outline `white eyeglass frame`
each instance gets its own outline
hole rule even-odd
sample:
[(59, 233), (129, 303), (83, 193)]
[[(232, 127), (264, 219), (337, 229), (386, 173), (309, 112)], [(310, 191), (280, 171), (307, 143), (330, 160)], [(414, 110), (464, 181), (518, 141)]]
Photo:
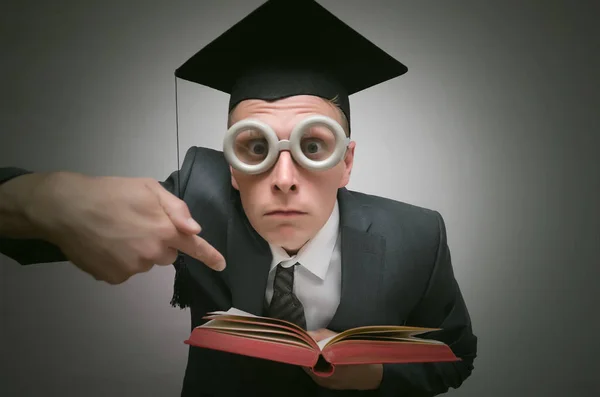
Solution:
[[(305, 168), (314, 171), (323, 171), (334, 167), (345, 155), (351, 139), (346, 134), (342, 126), (332, 118), (322, 115), (308, 116), (295, 126), (288, 140), (279, 140), (274, 130), (267, 124), (259, 120), (250, 118), (239, 121), (230, 127), (226, 133), (223, 142), (223, 152), (228, 163), (237, 170), (249, 174), (260, 174), (270, 169), (276, 162), (281, 151), (290, 151), (295, 161)], [(300, 146), (302, 136), (312, 127), (318, 125), (323, 125), (329, 128), (335, 135), (336, 145), (334, 150), (330, 157), (321, 161), (312, 160), (305, 156)], [(242, 162), (235, 154), (235, 140), (239, 134), (248, 129), (256, 129), (262, 132), (268, 143), (268, 153), (266, 157), (261, 163), (253, 165)]]

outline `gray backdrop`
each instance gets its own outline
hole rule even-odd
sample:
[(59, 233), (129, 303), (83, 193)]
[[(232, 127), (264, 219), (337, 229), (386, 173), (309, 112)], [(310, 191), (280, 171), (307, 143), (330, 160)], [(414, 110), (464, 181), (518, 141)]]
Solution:
[[(356, 163), (350, 187), (439, 210), (446, 218), (455, 267), (480, 343), (474, 373), (461, 389), (448, 393), (457, 396), (598, 396), (599, 329), (597, 314), (600, 244), (599, 83), (599, 9), (597, 1), (460, 1), (324, 0), (320, 3), (410, 67), (408, 75), (352, 97), (353, 137), (357, 142)], [(263, 2), (256, 0), (149, 2), (87, 1), (73, 2), (13, 2), (2, 7), (0, 166), (11, 165), (37, 170), (69, 170), (98, 175), (166, 177), (176, 166), (174, 69), (195, 52)], [(176, 396), (179, 392), (186, 360), (189, 313), (169, 307), (174, 271), (170, 268), (158, 268), (116, 287), (97, 282), (67, 263), (22, 267), (1, 256), (1, 396)], [(192, 145), (219, 148), (226, 121), (226, 95), (179, 82), (181, 151)]]

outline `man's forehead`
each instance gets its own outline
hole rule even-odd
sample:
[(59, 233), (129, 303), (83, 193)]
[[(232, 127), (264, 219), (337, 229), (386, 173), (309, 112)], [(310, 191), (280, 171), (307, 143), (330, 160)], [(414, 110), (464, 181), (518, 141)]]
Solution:
[(256, 119), (269, 125), (276, 133), (280, 139), (288, 139), (294, 127), (304, 118), (314, 115), (323, 115), (332, 118), (345, 127), (345, 123), (342, 117), (342, 112), (332, 101), (318, 96), (308, 95), (296, 95), (276, 100), (268, 101), (257, 99), (250, 99), (240, 102), (233, 110), (229, 118), (229, 126), (244, 119)]
[(295, 95), (275, 100), (251, 99), (242, 100), (233, 110), (232, 115), (236, 118), (245, 118), (254, 115), (269, 115), (282, 117), (296, 115), (323, 114), (331, 116), (337, 115), (336, 107), (332, 100), (312, 95)]

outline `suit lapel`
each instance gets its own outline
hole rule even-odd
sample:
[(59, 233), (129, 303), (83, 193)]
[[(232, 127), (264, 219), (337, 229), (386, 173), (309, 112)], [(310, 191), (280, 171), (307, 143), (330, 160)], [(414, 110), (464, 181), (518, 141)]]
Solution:
[(382, 304), (379, 293), (383, 274), (385, 243), (385, 239), (379, 235), (372, 234), (368, 232), (371, 223), (369, 207), (361, 205), (351, 193), (344, 188), (339, 190), (338, 199), (340, 210), (341, 249), (342, 271), (341, 294), (340, 303), (335, 314), (327, 328), (338, 332), (346, 329), (364, 325), (383, 323), (382, 311), (376, 309)]
[(233, 213), (229, 220), (227, 235), (227, 265), (223, 273), (223, 277), (231, 292), (233, 307), (257, 315), (262, 315), (268, 275), (272, 259), (272, 255), (267, 242), (253, 229), (244, 212), (238, 197), (234, 194)]

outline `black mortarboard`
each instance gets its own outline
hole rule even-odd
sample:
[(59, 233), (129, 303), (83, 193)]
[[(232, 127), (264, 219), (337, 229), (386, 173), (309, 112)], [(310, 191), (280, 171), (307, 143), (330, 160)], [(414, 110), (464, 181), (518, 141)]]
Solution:
[(405, 73), (407, 68), (365, 38), (313, 0), (269, 0), (255, 10), (202, 49), (176, 70), (176, 77), (203, 85), (230, 94), (229, 111), (244, 99), (275, 100), (295, 95), (308, 94), (336, 100), (350, 123), (350, 110), (348, 96)]

